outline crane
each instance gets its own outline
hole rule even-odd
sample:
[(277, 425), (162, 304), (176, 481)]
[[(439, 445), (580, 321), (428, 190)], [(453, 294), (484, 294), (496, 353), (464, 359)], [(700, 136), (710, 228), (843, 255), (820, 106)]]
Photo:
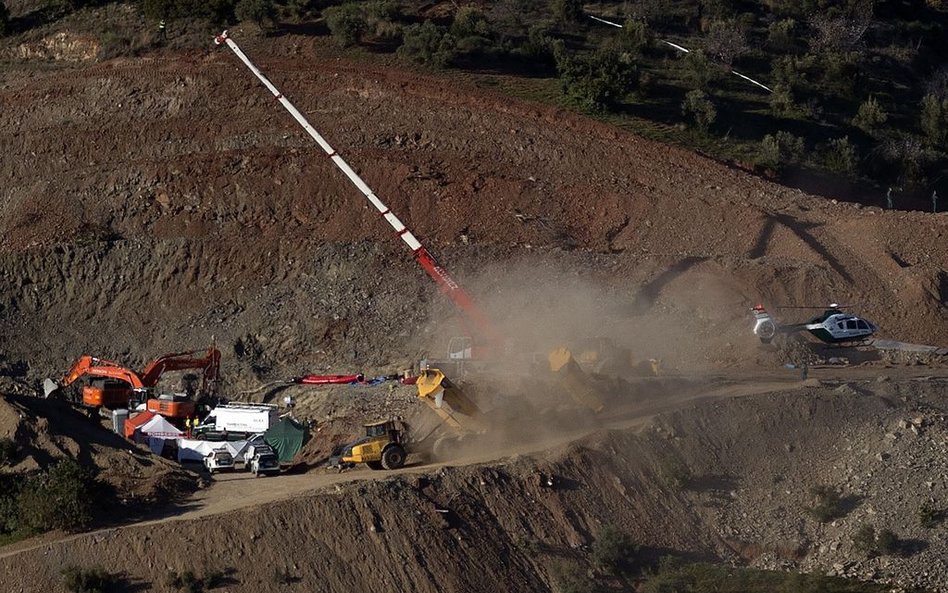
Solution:
[[(323, 137), (291, 102), (276, 87), (249, 58), (229, 36), (226, 30), (214, 38), (217, 46), (226, 45), (254, 75), (321, 148), (334, 164), (365, 197), (407, 246), (416, 260), (434, 281), (442, 292), (449, 297), (467, 319), (471, 322), (483, 341), (485, 350), (496, 355), (504, 348), (507, 340), (470, 296), (434, 258), (418, 239)], [(578, 390), (571, 387), (575, 382), (575, 377), (580, 371), (578, 365), (568, 367), (572, 372), (573, 382), (567, 384), (567, 390), (577, 403), (589, 407), (598, 413), (603, 407), (602, 400), (593, 390), (586, 388)], [(439, 385), (429, 384), (430, 394), (439, 391)], [(471, 408), (477, 408), (469, 399), (462, 408)], [(433, 401), (420, 391), (419, 396), (427, 403)], [(431, 374), (432, 378), (444, 379), (444, 374)], [(566, 365), (561, 365), (550, 370), (557, 372)], [(441, 407), (443, 400), (437, 399), (437, 408)]]
[(337, 168), (341, 170), (390, 226), (409, 249), (415, 259), (434, 281), (442, 292), (449, 297), (468, 319), (474, 323), (476, 329), (486, 341), (493, 345), (503, 343), (503, 338), (488, 317), (470, 296), (436, 260), (418, 239), (323, 137), (316, 130), (302, 114), (273, 84), (257, 67), (229, 36), (226, 30), (214, 38), (217, 45), (226, 44), (322, 149)]

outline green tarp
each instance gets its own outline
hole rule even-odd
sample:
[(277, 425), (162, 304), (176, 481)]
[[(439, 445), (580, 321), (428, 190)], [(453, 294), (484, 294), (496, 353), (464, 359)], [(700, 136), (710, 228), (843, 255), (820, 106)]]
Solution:
[(277, 453), (281, 462), (286, 463), (292, 461), (308, 439), (308, 430), (306, 426), (286, 416), (264, 433), (265, 442), (271, 446)]

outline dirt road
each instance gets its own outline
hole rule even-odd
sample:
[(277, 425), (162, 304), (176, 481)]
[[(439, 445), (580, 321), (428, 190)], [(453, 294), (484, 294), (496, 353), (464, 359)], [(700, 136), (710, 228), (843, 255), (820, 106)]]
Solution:
[[(284, 474), (276, 478), (258, 478), (239, 472), (215, 475), (212, 485), (175, 506), (173, 511), (123, 527), (107, 528), (91, 534), (112, 532), (119, 529), (179, 521), (193, 521), (220, 514), (273, 503), (314, 493), (336, 485), (365, 480), (384, 480), (396, 475), (433, 473), (442, 467), (470, 466), (522, 455), (537, 455), (546, 450), (562, 447), (598, 431), (633, 431), (647, 424), (652, 417), (704, 402), (807, 389), (822, 383), (832, 385), (840, 383), (871, 383), (882, 375), (901, 381), (910, 381), (917, 378), (948, 377), (948, 368), (884, 368), (823, 368), (810, 370), (810, 381), (801, 381), (798, 371), (783, 370), (749, 375), (744, 373), (708, 375), (705, 386), (693, 376), (694, 386), (672, 395), (639, 402), (604, 414), (595, 425), (551, 434), (532, 440), (481, 447), (477, 452), (469, 452), (451, 462), (422, 464), (416, 461), (399, 470), (379, 473), (362, 467), (342, 472), (318, 468), (299, 474)], [(84, 533), (66, 536), (47, 535), (15, 544), (0, 551), (0, 558), (12, 557), (58, 541), (62, 542), (91, 535)]]

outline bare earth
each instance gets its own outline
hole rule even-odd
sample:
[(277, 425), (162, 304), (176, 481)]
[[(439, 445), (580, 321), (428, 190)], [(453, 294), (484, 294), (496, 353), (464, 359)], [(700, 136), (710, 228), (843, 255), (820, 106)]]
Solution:
[[(794, 343), (762, 349), (750, 334), (750, 305), (851, 303), (891, 340), (948, 345), (948, 215), (883, 211), (808, 196), (678, 149), (651, 142), (572, 114), (496, 95), (467, 83), (323, 58), (320, 40), (288, 36), (240, 41), (246, 50), (527, 353), (579, 336), (606, 335), (644, 357), (662, 357), (669, 376), (617, 391), (606, 414), (549, 427), (537, 418), (510, 418), (523, 429), (444, 465), (415, 465), (395, 473), (310, 471), (268, 479), (228, 476), (138, 524), (75, 535), (51, 534), (0, 549), (0, 580), (5, 591), (58, 590), (63, 566), (100, 564), (144, 590), (164, 590), (168, 570), (228, 571), (227, 591), (548, 591), (558, 559), (578, 557), (603, 525), (618, 525), (651, 551), (674, 550), (752, 566), (810, 571), (948, 591), (945, 530), (918, 527), (917, 510), (926, 501), (944, 505), (948, 494), (944, 392), (948, 375), (940, 358), (814, 351)], [(443, 298), (355, 190), (228, 52), (171, 52), (69, 67), (14, 60), (0, 67), (0, 271), (0, 372), (4, 393), (26, 393), (86, 352), (138, 365), (159, 353), (216, 344), (224, 350), (226, 390), (235, 395), (302, 372), (392, 372), (443, 349), (447, 338), (463, 331)], [(420, 407), (409, 390), (296, 389), (300, 413), (325, 428), (306, 454), (313, 465), (363, 421)], [(864, 523), (895, 529), (905, 543), (904, 555), (868, 560), (854, 552), (852, 535)], [(804, 512), (810, 486), (836, 485), (853, 507), (833, 524), (820, 525)], [(862, 366), (811, 369), (808, 382), (781, 365), (843, 355)], [(43, 437), (36, 451), (82, 455), (86, 433), (70, 427), (71, 443)], [(92, 453), (105, 472), (120, 445), (108, 443)], [(0, 433), (15, 434), (22, 418), (0, 414)], [(556, 490), (538, 488), (537, 470), (560, 477)], [(539, 391), (550, 379), (526, 376)]]

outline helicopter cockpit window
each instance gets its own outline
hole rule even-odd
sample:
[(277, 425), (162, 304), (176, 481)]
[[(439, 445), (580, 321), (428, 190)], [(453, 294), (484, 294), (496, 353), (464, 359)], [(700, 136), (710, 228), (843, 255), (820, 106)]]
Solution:
[(850, 320), (846, 322), (847, 326), (847, 329), (851, 330), (855, 330), (857, 329), (857, 325), (856, 321)]
[(842, 330), (846, 329), (845, 326), (844, 322), (839, 322), (837, 323), (838, 329)]
[(868, 330), (869, 328), (866, 322), (862, 320), (857, 321), (858, 329), (863, 330)]

